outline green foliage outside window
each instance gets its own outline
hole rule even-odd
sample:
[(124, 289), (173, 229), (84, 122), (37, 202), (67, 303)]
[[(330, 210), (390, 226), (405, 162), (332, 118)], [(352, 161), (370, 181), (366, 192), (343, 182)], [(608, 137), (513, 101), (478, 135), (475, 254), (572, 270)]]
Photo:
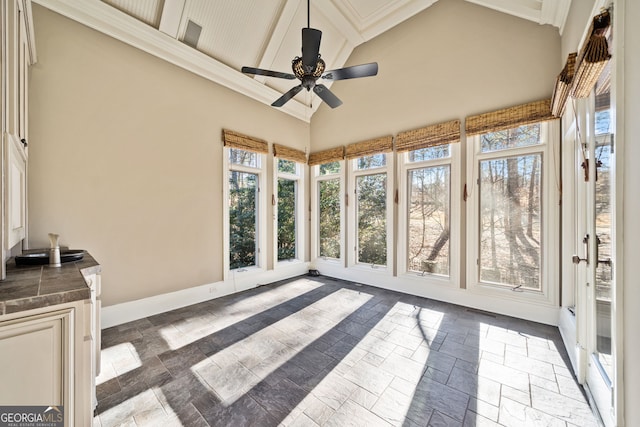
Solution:
[(230, 270), (256, 265), (256, 249), (257, 189), (258, 175), (244, 172), (231, 171), (229, 177), (229, 219), (230, 229), (229, 254)]
[(319, 256), (329, 258), (340, 258), (340, 178), (318, 181), (319, 199)]
[(280, 178), (278, 180), (278, 233), (277, 252), (279, 261), (294, 259), (296, 258), (296, 181)]

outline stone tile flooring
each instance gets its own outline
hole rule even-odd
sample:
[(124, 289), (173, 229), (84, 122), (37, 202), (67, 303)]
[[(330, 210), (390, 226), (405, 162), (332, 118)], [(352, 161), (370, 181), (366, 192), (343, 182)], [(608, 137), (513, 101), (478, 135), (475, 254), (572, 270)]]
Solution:
[(136, 321), (103, 331), (102, 365), (97, 387), (98, 403), (94, 425), (104, 427), (120, 425), (133, 426), (426, 426), (598, 426), (596, 421), (572, 375), (557, 328), (375, 288), (322, 277), (300, 277)]

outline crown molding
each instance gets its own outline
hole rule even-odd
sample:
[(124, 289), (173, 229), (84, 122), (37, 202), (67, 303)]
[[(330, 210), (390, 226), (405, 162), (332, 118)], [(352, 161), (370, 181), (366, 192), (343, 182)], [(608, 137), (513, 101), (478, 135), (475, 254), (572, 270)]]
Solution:
[[(156, 29), (133, 18), (98, 0), (31, 0), (35, 3), (102, 33), (164, 60), (208, 80), (221, 85), (267, 105), (282, 95), (278, 92), (264, 85), (252, 78), (244, 75), (222, 63), (188, 46)], [(312, 113), (312, 109), (293, 99), (279, 110), (309, 124)]]

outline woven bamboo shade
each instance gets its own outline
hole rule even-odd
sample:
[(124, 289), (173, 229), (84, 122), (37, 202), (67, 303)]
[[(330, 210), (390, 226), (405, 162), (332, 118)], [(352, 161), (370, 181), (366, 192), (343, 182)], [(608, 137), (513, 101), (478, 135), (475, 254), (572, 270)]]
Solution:
[(224, 146), (231, 148), (235, 148), (264, 154), (268, 153), (268, 143), (263, 140), (245, 135), (230, 130), (224, 129), (222, 131), (222, 138)]
[(393, 137), (391, 136), (384, 137), (368, 140), (351, 144), (346, 147), (346, 158), (350, 159), (382, 153), (390, 152), (393, 151)]
[(402, 152), (416, 150), (424, 148), (437, 146), (452, 143), (459, 142), (460, 138), (460, 119), (432, 125), (417, 129), (401, 132), (396, 137), (395, 142), (396, 152)]
[(308, 160), (308, 164), (311, 166), (339, 161), (344, 159), (344, 147), (340, 146), (335, 148), (315, 153), (311, 153)]
[(607, 33), (610, 26), (610, 13), (606, 10), (594, 18), (589, 33), (589, 38), (583, 47), (578, 58), (575, 76), (571, 90), (570, 95), (575, 98), (587, 98), (611, 57), (608, 46)]
[(555, 119), (551, 112), (551, 99), (546, 99), (525, 104), (478, 115), (467, 117), (465, 121), (466, 135), (472, 135), (493, 132), (553, 119)]
[(575, 74), (575, 66), (577, 53), (570, 53), (568, 56), (567, 61), (563, 69), (557, 78), (551, 103), (551, 111), (554, 116), (561, 117), (565, 108)]
[(306, 163), (307, 160), (305, 152), (297, 149), (295, 149), (278, 144), (273, 143), (273, 152), (274, 156), (282, 159), (289, 160), (300, 163)]

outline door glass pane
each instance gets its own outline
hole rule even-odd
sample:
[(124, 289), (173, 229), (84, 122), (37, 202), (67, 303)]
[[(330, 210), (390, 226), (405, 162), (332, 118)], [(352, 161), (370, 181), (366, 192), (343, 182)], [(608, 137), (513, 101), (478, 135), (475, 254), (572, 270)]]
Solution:
[(536, 290), (540, 290), (541, 258), (541, 169), (542, 156), (538, 154), (527, 155), (480, 161), (480, 281)]
[[(595, 189), (595, 225), (598, 249), (598, 261), (610, 260), (612, 255), (612, 211), (611, 162), (612, 154), (611, 145), (613, 136), (610, 112), (610, 99), (609, 84), (601, 91), (602, 85), (596, 85), (595, 120), (596, 137), (595, 160), (597, 171)], [(612, 265), (605, 262), (597, 262), (596, 267), (596, 345), (598, 360), (611, 380), (612, 376), (611, 341), (611, 308), (612, 286)]]
[(340, 178), (335, 179), (318, 181), (319, 205), (319, 231), (319, 257), (340, 259)]
[(278, 212), (277, 217), (278, 221), (278, 234), (277, 251), (278, 261), (296, 259), (296, 181), (287, 179), (280, 178), (278, 181)]
[(358, 176), (356, 180), (357, 202), (357, 239), (358, 243), (357, 262), (375, 265), (386, 265), (386, 254), (387, 250), (386, 241), (386, 173)]
[(408, 223), (408, 270), (412, 271), (445, 275), (449, 275), (449, 240), (450, 236), (449, 215), (449, 188), (450, 170), (449, 165), (411, 170), (408, 173), (409, 190)]
[(230, 269), (234, 269), (256, 265), (257, 239), (257, 191), (258, 175), (244, 172), (230, 171), (229, 176), (229, 209), (230, 239), (229, 243)]

